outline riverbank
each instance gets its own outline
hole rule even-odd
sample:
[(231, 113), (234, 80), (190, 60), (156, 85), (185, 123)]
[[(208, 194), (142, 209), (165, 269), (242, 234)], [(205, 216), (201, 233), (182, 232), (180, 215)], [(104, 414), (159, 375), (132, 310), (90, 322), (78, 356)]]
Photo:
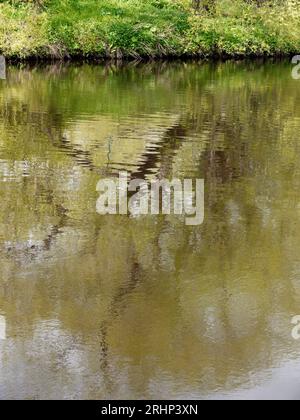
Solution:
[(230, 1), (226, 0), (211, 2), (213, 6), (200, 8), (197, 12), (192, 8), (189, 0), (104, 0), (100, 1), (92, 0), (42, 0), (27, 2), (21, 1), (3, 1), (0, 5), (0, 53), (11, 59), (21, 60), (30, 58), (49, 59), (80, 58), (120, 58), (199, 57), (222, 56), (236, 57), (257, 56), (271, 56), (292, 54), (300, 52), (300, 0), (272, 1), (272, 8), (269, 3), (259, 7), (256, 2), (241, 0)]

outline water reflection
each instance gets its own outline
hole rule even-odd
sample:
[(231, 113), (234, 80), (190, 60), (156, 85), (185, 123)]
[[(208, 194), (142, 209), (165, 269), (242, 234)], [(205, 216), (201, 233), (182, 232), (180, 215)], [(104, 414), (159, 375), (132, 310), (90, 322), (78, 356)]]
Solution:
[[(300, 312), (300, 262), (298, 250), (300, 245), (299, 164), (300, 93), (297, 82), (291, 78), (289, 64), (284, 62), (220, 63), (165, 63), (119, 66), (59, 66), (8, 68), (7, 79), (0, 82), (0, 306), (9, 325), (8, 338), (0, 343), (0, 398), (161, 398), (193, 398), (250, 396), (279, 395), (282, 390), (292, 398), (297, 398), (298, 379), (294, 374), (290, 387), (285, 386), (292, 370), (298, 371), (299, 343), (291, 339), (291, 318)], [(96, 186), (100, 178), (117, 175), (120, 169), (140, 178), (206, 178), (206, 219), (204, 225), (190, 228), (173, 216), (133, 218), (122, 216), (99, 216), (96, 212)]]

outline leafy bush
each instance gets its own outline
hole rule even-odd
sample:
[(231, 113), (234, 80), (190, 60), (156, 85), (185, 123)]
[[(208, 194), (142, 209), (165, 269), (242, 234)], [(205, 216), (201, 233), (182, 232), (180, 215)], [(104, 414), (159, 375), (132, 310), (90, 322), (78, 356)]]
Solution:
[(299, 0), (287, 0), (284, 2), (265, 2), (258, 8), (256, 2), (246, 2), (242, 0), (236, 0), (233, 2), (230, 0), (223, 0), (216, 3), (215, 12), (213, 15), (209, 13), (198, 16), (194, 16), (190, 18), (190, 28), (187, 34), (188, 42), (186, 46), (186, 51), (193, 54), (208, 55), (212, 53), (216, 54), (233, 56), (240, 55), (269, 55), (296, 52), (300, 50), (300, 27), (299, 23), (300, 13), (300, 4)]
[(49, 29), (49, 39), (51, 44), (58, 45), (63, 44), (66, 50), (73, 54), (117, 56), (148, 56), (162, 54), (179, 53), (183, 52), (182, 36), (188, 28), (188, 14), (181, 4), (167, 0), (149, 0), (144, 2), (136, 0), (102, 0), (97, 2), (93, 0), (65, 0), (63, 3), (59, 1), (52, 1), (49, 11), (50, 24)]
[(23, 58), (31, 56), (49, 56), (61, 58), (67, 56), (128, 57), (158, 56), (204, 55), (216, 54), (233, 56), (277, 54), (300, 52), (300, 0), (203, 0), (199, 1), (185, 0), (17, 0), (6, 1), (0, 0), (0, 51), (6, 55)]
[(13, 6), (6, 3), (0, 3), (0, 51), (7, 56), (17, 56), (21, 58), (34, 55), (43, 55), (46, 51), (46, 47), (48, 39), (47, 34), (48, 22), (46, 13), (38, 11), (34, 5), (28, 4), (19, 5), (19, 7)]

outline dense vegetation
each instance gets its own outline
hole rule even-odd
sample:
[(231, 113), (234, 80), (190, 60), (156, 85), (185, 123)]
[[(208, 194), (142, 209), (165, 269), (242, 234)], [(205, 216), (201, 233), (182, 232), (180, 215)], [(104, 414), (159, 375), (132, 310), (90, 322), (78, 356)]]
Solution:
[(52, 57), (59, 58), (72, 56), (97, 57), (150, 57), (196, 55), (200, 56), (215, 55), (227, 55), (231, 56), (288, 54), (300, 51), (300, 0), (113, 0), (0, 0), (0, 52), (8, 57), (26, 58), (31, 57)]

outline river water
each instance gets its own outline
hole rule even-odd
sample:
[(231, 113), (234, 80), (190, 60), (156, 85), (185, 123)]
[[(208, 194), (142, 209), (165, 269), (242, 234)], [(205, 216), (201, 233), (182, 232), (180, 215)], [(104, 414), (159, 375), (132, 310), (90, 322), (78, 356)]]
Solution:
[[(88, 65), (8, 66), (6, 79), (0, 81), (0, 398), (21, 399), (98, 399), (157, 398), (184, 399), (279, 398), (300, 399), (300, 342), (292, 338), (292, 318), (300, 313), (300, 82), (292, 79), (290, 62), (230, 61), (223, 63), (200, 62)], [(205, 222), (200, 226), (186, 226), (178, 216), (100, 216), (96, 211), (96, 185), (100, 179), (116, 176), (121, 169), (148, 180), (156, 178), (205, 178)]]

